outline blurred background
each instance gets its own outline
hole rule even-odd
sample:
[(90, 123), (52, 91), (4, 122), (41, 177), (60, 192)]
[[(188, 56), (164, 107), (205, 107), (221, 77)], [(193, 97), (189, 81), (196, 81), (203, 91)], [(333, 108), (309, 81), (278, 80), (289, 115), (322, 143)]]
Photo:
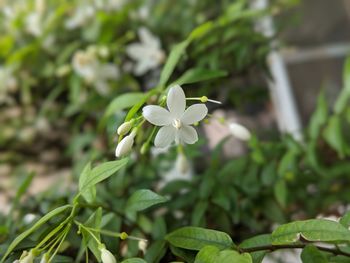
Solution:
[[(39, 0), (1, 0), (0, 5), (0, 198), (1, 222), (6, 222), (6, 216), (12, 218), (0, 231), (4, 245), (17, 230), (9, 231), (16, 222), (20, 229), (29, 224), (22, 219), (29, 214), (35, 217), (44, 213), (59, 203), (66, 203), (74, 191), (79, 174), (87, 162), (92, 160), (96, 162), (115, 159), (114, 152), (117, 142), (116, 129), (124, 120), (129, 106), (117, 99), (121, 95), (144, 92), (156, 87), (162, 67), (174, 45), (186, 39), (193, 29), (210, 21), (215, 26), (191, 44), (175, 70), (173, 81), (190, 69), (211, 69), (222, 77), (184, 86), (187, 96), (205, 96), (222, 101), (223, 105), (208, 105), (214, 117), (200, 128), (201, 137), (199, 145), (188, 147), (186, 154), (191, 164), (191, 172), (184, 176), (176, 168), (176, 152), (139, 154), (141, 144), (136, 147), (132, 162), (122, 176), (101, 187), (107, 191), (98, 198), (122, 210), (124, 197), (136, 189), (150, 187), (172, 196), (174, 200), (164, 218), (165, 225), (174, 228), (179, 224), (209, 226), (234, 233), (237, 242), (255, 233), (270, 231), (276, 225), (290, 220), (318, 217), (339, 217), (348, 207), (350, 197), (348, 193), (350, 167), (347, 162), (350, 152), (347, 130), (350, 121), (348, 105), (350, 83), (344, 66), (350, 46), (350, 3), (346, 0), (273, 0), (269, 1), (221, 0), (132, 1), (114, 0), (63, 1)], [(221, 118), (246, 125), (255, 136), (247, 143), (230, 136), (229, 126)], [(190, 204), (195, 204), (196, 216), (189, 214), (193, 210)], [(217, 191), (228, 185), (227, 190)], [(294, 257), (289, 262), (298, 262)]]

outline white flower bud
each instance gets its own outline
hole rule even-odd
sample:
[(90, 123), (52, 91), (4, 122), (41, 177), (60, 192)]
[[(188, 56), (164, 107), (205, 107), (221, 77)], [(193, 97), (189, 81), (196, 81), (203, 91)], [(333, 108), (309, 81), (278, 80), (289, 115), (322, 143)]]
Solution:
[(115, 258), (111, 252), (105, 248), (101, 248), (103, 249), (100, 249), (101, 253), (101, 257), (102, 263), (115, 263), (117, 262)]
[(229, 127), (231, 134), (241, 140), (247, 141), (248, 140), (251, 138), (251, 134), (249, 130), (245, 127), (237, 123), (231, 123), (230, 122)]
[(145, 240), (141, 240), (138, 242), (138, 246), (139, 250), (141, 250), (144, 254), (146, 253), (147, 245), (147, 241)]
[(186, 157), (183, 153), (179, 153), (176, 160), (176, 164), (175, 165), (177, 170), (181, 172), (179, 173), (185, 174), (187, 173), (190, 167), (189, 163)]
[(132, 123), (133, 125), (132, 121), (127, 121), (129, 122), (125, 122), (118, 127), (117, 131), (118, 135), (124, 135), (128, 133), (132, 127)]
[(32, 263), (34, 262), (34, 258), (35, 258), (33, 253), (31, 249), (31, 251), (21, 259), (20, 260), (19, 262), (22, 263)]
[(50, 254), (46, 253), (42, 256), (40, 263), (49, 263), (49, 255)]
[(118, 145), (117, 146), (115, 152), (115, 156), (118, 158), (123, 156), (129, 153), (131, 150), (134, 143), (134, 138), (136, 134), (136, 132), (132, 132), (131, 134), (122, 139)]

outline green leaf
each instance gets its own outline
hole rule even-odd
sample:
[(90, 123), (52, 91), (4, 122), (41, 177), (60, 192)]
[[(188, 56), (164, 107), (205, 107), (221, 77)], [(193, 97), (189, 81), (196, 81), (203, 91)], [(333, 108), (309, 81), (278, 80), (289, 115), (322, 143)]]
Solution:
[[(91, 175), (91, 163), (89, 162), (84, 168), (79, 178), (79, 188), (80, 190), (83, 186), (88, 180)], [(96, 188), (94, 184), (92, 187), (88, 188), (83, 192), (82, 191), (82, 196), (84, 197), (86, 201), (90, 203), (94, 201), (96, 197)]]
[(150, 190), (145, 189), (141, 189), (133, 193), (129, 199), (128, 200), (126, 206), (126, 210), (129, 212), (135, 212), (144, 210), (154, 205), (166, 202), (168, 199), (157, 194)]
[[(267, 247), (271, 246), (271, 235), (269, 234), (265, 234), (256, 236), (253, 237), (245, 240), (238, 246), (243, 249), (247, 249), (257, 247)], [(267, 253), (267, 249), (266, 251), (260, 251), (252, 252), (251, 255), (254, 263), (258, 263), (262, 262), (263, 259)]]
[(350, 211), (349, 211), (340, 219), (339, 223), (343, 225), (344, 227), (349, 228), (350, 226)]
[(145, 94), (143, 96), (139, 101), (139, 102), (134, 105), (129, 111), (125, 119), (125, 121), (127, 121), (131, 120), (134, 116), (139, 110), (146, 102), (149, 98), (158, 93), (160, 91), (157, 89), (153, 89), (151, 90)]
[(50, 219), (62, 213), (68, 209), (73, 207), (70, 205), (66, 205), (57, 208), (51, 211), (44, 216), (40, 219), (30, 228), (16, 237), (9, 246), (6, 252), (3, 257), (2, 256), (1, 263), (3, 263), (4, 262), (6, 258), (18, 244), (31, 234)]
[(278, 180), (274, 186), (274, 194), (277, 201), (282, 207), (285, 207), (287, 202), (287, 196), (288, 192), (286, 184), (284, 180), (280, 179), (281, 180)]
[(178, 79), (172, 84), (176, 84), (180, 85), (194, 83), (198, 82), (212, 79), (226, 76), (227, 75), (227, 71), (221, 70), (213, 70), (201, 68), (195, 68), (187, 71)]
[(317, 100), (317, 104), (315, 112), (312, 115), (308, 129), (308, 133), (311, 139), (316, 140), (320, 132), (322, 126), (327, 122), (328, 112), (328, 106), (324, 90), (322, 90), (319, 95)]
[(215, 263), (217, 258), (220, 251), (217, 247), (208, 245), (210, 246), (204, 246), (198, 253), (195, 259), (195, 263)]
[(221, 251), (215, 261), (215, 263), (231, 263), (235, 262), (244, 263), (252, 263), (252, 259), (250, 255), (251, 254), (246, 253), (240, 254), (238, 252), (231, 250), (223, 250), (225, 251)]
[(167, 235), (165, 239), (171, 244), (178, 247), (187, 249), (196, 250), (200, 250), (205, 246), (210, 245), (214, 246), (220, 249), (230, 248), (235, 246), (232, 240), (229, 235), (223, 232), (214, 230), (196, 227), (185, 227), (178, 229)]
[(124, 263), (147, 263), (146, 261), (141, 258), (131, 258), (127, 259), (121, 262)]
[(174, 46), (167, 60), (161, 73), (160, 78), (159, 84), (161, 87), (165, 86), (170, 77), (174, 70), (181, 57), (184, 53), (187, 47), (190, 43), (190, 39), (187, 39), (182, 42)]
[[(98, 247), (99, 245), (95, 239), (83, 228), (81, 228), (81, 232), (82, 232), (84, 238), (85, 248), (88, 247), (94, 255), (98, 261), (99, 263), (101, 260), (101, 253)], [(102, 208), (98, 208), (89, 218), (84, 224), (87, 227), (98, 229), (101, 227), (102, 215)], [(96, 232), (94, 232), (95, 237), (99, 240), (100, 240), (100, 234)]]
[(125, 110), (123, 109), (129, 108), (136, 104), (136, 102), (140, 101), (141, 100), (145, 97), (145, 94), (140, 92), (133, 92), (131, 93), (126, 93), (119, 96), (112, 100), (105, 111), (104, 118), (109, 116), (113, 114), (118, 111)]
[(340, 113), (346, 109), (349, 104), (350, 96), (350, 57), (348, 57), (345, 62), (345, 64), (343, 74), (343, 79), (345, 87), (342, 89), (341, 93), (338, 98), (335, 104), (334, 109), (335, 113), (339, 114)]
[(256, 236), (245, 240), (238, 246), (243, 249), (247, 249), (257, 247), (271, 246), (272, 239), (270, 234), (264, 234)]
[(12, 219), (13, 221), (13, 213), (17, 206), (21, 198), (26, 192), (26, 191), (30, 185), (35, 175), (35, 173), (31, 172), (33, 173), (29, 173), (21, 183), (20, 186), (17, 191), (10, 210), (9, 214), (7, 218), (6, 225), (8, 228), (11, 224)]
[(333, 115), (329, 120), (327, 126), (324, 131), (323, 134), (324, 138), (330, 146), (334, 148), (342, 158), (345, 154), (345, 141), (343, 137), (342, 128), (342, 121), (340, 117), (336, 115)]
[(98, 183), (106, 179), (117, 172), (119, 170), (127, 164), (129, 158), (125, 158), (120, 160), (102, 163), (102, 164), (94, 168), (91, 172), (87, 172), (83, 177), (79, 183), (79, 189), (81, 193), (83, 193)]
[(288, 244), (293, 243), (301, 239), (300, 237), (308, 241), (331, 242), (350, 242), (350, 231), (339, 223), (337, 222), (324, 219), (311, 219), (313, 220), (298, 221), (279, 226), (272, 234), (272, 245)]
[(328, 263), (328, 261), (326, 257), (314, 246), (311, 245), (307, 245), (303, 250), (301, 254), (301, 258), (303, 263)]

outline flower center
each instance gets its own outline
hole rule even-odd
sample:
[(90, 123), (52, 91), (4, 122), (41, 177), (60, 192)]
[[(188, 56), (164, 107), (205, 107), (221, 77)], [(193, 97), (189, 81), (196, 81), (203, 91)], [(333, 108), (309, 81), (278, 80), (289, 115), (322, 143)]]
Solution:
[(177, 129), (180, 129), (182, 126), (182, 124), (180, 120), (179, 119), (175, 119), (173, 122), (173, 126)]

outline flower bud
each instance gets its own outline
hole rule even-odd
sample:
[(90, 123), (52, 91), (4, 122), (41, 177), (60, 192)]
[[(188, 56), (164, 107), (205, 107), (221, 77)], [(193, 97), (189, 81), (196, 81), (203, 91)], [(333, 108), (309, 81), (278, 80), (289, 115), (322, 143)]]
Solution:
[(131, 134), (122, 139), (118, 145), (117, 146), (115, 152), (115, 156), (118, 158), (127, 155), (131, 150), (134, 143), (134, 138), (136, 134), (136, 132), (132, 132)]
[(102, 248), (100, 249), (101, 253), (101, 257), (102, 263), (115, 263), (117, 262), (115, 258), (111, 252), (105, 248)]
[(126, 232), (122, 232), (120, 235), (120, 239), (122, 240), (126, 240), (128, 238), (128, 234)]
[(142, 155), (148, 152), (149, 148), (149, 143), (147, 142), (145, 142), (142, 146), (140, 150), (140, 152)]
[(176, 168), (180, 173), (185, 174), (189, 171), (190, 166), (188, 161), (186, 157), (183, 153), (179, 153), (176, 160), (176, 165), (175, 163)]
[(46, 253), (42, 256), (40, 263), (49, 263), (49, 255), (50, 254)]
[(201, 102), (204, 103), (208, 102), (208, 97), (206, 96), (202, 96), (200, 99)]
[(23, 253), (24, 255), (24, 257), (20, 259), (20, 261), (18, 262), (23, 263), (33, 263), (34, 261), (35, 256), (34, 255), (32, 249), (29, 253), (25, 252)]
[(251, 138), (251, 134), (249, 130), (245, 127), (237, 123), (231, 123), (230, 122), (229, 127), (231, 134), (241, 140), (247, 141), (248, 140)]
[(145, 240), (141, 240), (138, 242), (138, 246), (139, 250), (141, 250), (144, 254), (146, 253), (147, 245), (147, 241)]
[(129, 122), (125, 122), (118, 127), (117, 131), (118, 135), (124, 135), (126, 134), (131, 130), (133, 122), (131, 121), (127, 121)]

